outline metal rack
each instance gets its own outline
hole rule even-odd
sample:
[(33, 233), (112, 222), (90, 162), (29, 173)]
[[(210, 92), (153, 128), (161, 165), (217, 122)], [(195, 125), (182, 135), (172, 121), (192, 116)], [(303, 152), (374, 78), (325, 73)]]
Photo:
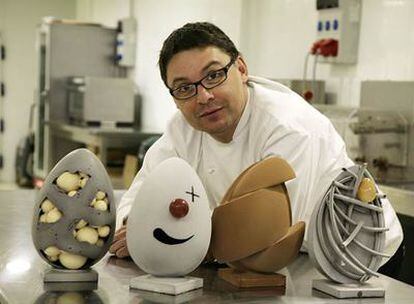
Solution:
[(37, 71), (36, 102), (34, 173), (36, 178), (44, 178), (55, 164), (60, 155), (64, 155), (70, 151), (70, 147), (64, 143), (60, 142), (51, 128), (49, 122), (57, 121), (67, 123), (69, 122), (65, 87), (68, 77), (77, 76), (108, 77), (126, 78), (126, 69), (117, 65), (115, 61), (115, 46), (117, 33), (115, 29), (106, 28), (98, 24), (60, 20), (46, 17), (38, 28), (37, 47), (38, 64)]

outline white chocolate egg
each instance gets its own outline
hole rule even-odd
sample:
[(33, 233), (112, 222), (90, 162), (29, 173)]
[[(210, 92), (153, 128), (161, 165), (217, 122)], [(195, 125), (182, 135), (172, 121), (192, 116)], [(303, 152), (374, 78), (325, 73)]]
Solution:
[(60, 249), (55, 246), (50, 246), (44, 250), (44, 253), (48, 256), (57, 256), (61, 253)]
[(106, 196), (106, 194), (102, 191), (98, 191), (96, 195), (96, 199), (99, 200), (103, 200)]
[(94, 206), (96, 202), (96, 198), (95, 198), (91, 201), (90, 206), (94, 207), (92, 206)]
[(80, 181), (80, 187), (83, 188), (84, 188), (89, 178), (87, 177), (83, 178), (81, 178)]
[(59, 258), (58, 254), (57, 256), (47, 256), (48, 260), (50, 260), (52, 262), (56, 262)]
[(43, 215), (40, 215), (39, 221), (42, 223), (46, 223), (47, 222), (46, 219), (46, 214), (41, 214)]
[(68, 252), (62, 252), (59, 256), (59, 260), (62, 265), (66, 268), (71, 269), (78, 269), (80, 268), (86, 263), (87, 259), (86, 257), (80, 255), (72, 254)]
[(199, 177), (191, 166), (180, 158), (170, 158), (160, 164), (146, 177), (133, 202), (127, 223), (127, 231), (126, 235), (129, 252), (135, 263), (146, 272), (158, 276), (180, 276), (185, 275), (194, 270), (203, 260), (208, 250), (211, 233), (211, 213), (206, 192)]
[(54, 223), (58, 221), (62, 216), (62, 213), (56, 208), (54, 208), (46, 214), (46, 222), (49, 223)]
[(110, 227), (108, 226), (101, 226), (97, 229), (99, 237), (107, 237), (109, 235), (110, 231)]
[(77, 173), (64, 172), (57, 178), (56, 182), (58, 186), (59, 187), (65, 191), (68, 192), (79, 189), (80, 181), (80, 177)]
[(98, 233), (94, 228), (90, 227), (87, 226), (82, 228), (77, 232), (76, 239), (81, 242), (87, 242), (91, 244), (95, 244), (97, 242), (98, 238)]
[(74, 197), (77, 193), (77, 191), (75, 190), (71, 190), (73, 191), (68, 192), (68, 196), (70, 197)]
[(45, 200), (44, 200), (41, 206), (42, 211), (46, 213), (53, 209), (55, 207), (53, 203), (49, 200), (47, 199)]
[(98, 200), (98, 202), (97, 200), (93, 206), (94, 208), (98, 210), (105, 211), (108, 209), (108, 206), (106, 202), (102, 200)]
[(80, 229), (84, 227), (88, 224), (85, 220), (81, 219), (76, 225), (75, 227), (76, 229)]

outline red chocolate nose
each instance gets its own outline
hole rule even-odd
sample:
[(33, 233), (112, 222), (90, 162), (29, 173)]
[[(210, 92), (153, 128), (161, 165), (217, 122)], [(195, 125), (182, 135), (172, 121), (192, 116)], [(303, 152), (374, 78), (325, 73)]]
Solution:
[(187, 215), (189, 210), (189, 208), (188, 204), (185, 200), (181, 199), (175, 199), (170, 203), (169, 210), (173, 217), (174, 216), (176, 218), (181, 218)]

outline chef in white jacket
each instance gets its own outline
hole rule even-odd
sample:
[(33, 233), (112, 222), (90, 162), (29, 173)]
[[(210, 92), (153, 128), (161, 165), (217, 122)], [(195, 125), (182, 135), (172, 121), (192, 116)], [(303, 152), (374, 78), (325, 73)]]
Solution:
[[(293, 223), (302, 220), (308, 224), (314, 208), (343, 167), (351, 167), (353, 163), (346, 154), (345, 144), (328, 119), (311, 106), (298, 95), (281, 84), (261, 78), (249, 76), (246, 63), (230, 39), (218, 28), (211, 23), (190, 23), (176, 30), (166, 39), (160, 52), (159, 65), (162, 79), (169, 90), (179, 111), (171, 119), (163, 136), (148, 150), (142, 167), (129, 189), (124, 195), (118, 208), (117, 224), (118, 230), (110, 251), (119, 257), (128, 256), (124, 227), (121, 220), (127, 215), (145, 177), (163, 160), (175, 156), (184, 159), (196, 170), (207, 191), (211, 210), (217, 206), (231, 183), (241, 172), (252, 164), (268, 157), (275, 156), (285, 159), (293, 168), (297, 177), (286, 184), (290, 198)], [(386, 252), (393, 255), (403, 239), (402, 229), (395, 212), (389, 202), (385, 200), (384, 207), (385, 223), (390, 229), (386, 235)], [(304, 248), (305, 250), (307, 237), (305, 233)]]

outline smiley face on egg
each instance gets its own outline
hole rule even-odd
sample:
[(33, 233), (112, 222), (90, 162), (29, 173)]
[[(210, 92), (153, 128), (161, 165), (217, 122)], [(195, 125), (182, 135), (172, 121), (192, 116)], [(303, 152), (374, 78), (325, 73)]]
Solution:
[(135, 263), (146, 272), (158, 276), (180, 276), (185, 275), (195, 269), (203, 260), (208, 250), (211, 232), (211, 214), (205, 190), (198, 176), (191, 166), (181, 159), (177, 158), (170, 158), (158, 165), (145, 180), (138, 192), (130, 212), (127, 224), (127, 242), (130, 254)]

